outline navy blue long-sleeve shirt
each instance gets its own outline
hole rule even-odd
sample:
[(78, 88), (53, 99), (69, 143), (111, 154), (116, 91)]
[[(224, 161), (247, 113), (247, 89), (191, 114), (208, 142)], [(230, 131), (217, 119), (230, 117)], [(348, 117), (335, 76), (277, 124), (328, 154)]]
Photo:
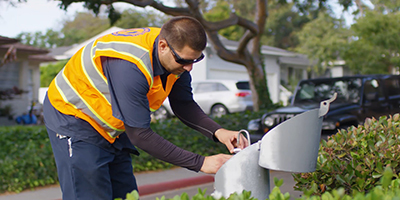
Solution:
[[(101, 147), (109, 151), (115, 151), (115, 149), (129, 149), (131, 153), (138, 154), (133, 144), (151, 155), (157, 158), (175, 165), (187, 168), (195, 171), (199, 171), (204, 161), (204, 157), (182, 149), (169, 142), (151, 130), (150, 125), (151, 117), (151, 113), (149, 109), (149, 103), (146, 95), (149, 89), (148, 83), (145, 77), (135, 64), (125, 60), (115, 58), (103, 57), (102, 61), (104, 73), (107, 79), (112, 100), (111, 101), (113, 116), (123, 121), (125, 126), (125, 133), (121, 134), (112, 145), (106, 140), (88, 123), (73, 116), (64, 115), (51, 106), (50, 102), (46, 99), (44, 105), (44, 113), (46, 126), (51, 129), (56, 131), (61, 129), (65, 129), (69, 130), (70, 136)], [(169, 96), (170, 105), (177, 117), (188, 126), (200, 132), (211, 139), (217, 141), (213, 134), (221, 127), (207, 116), (194, 101), (191, 89), (191, 77), (189, 72), (184, 72), (175, 83)], [(160, 76), (164, 86), (169, 73), (163, 68), (158, 59), (157, 50), (157, 45), (154, 45), (153, 54), (153, 68), (154, 76)], [(158, 39), (154, 42), (157, 44)]]

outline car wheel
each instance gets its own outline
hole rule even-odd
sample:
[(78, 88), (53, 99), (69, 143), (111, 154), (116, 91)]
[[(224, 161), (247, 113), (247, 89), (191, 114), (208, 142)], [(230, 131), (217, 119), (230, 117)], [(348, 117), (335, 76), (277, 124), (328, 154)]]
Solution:
[(214, 105), (211, 109), (210, 116), (213, 117), (220, 117), (229, 113), (227, 108), (224, 105), (220, 104), (216, 104), (218, 105)]
[(170, 117), (170, 115), (166, 108), (163, 106), (162, 106), (152, 114), (152, 116), (153, 120), (160, 121), (162, 121)]

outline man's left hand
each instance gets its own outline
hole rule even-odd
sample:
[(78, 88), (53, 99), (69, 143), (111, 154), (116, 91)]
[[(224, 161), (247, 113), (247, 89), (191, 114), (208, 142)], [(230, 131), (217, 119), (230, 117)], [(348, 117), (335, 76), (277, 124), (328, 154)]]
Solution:
[[(232, 131), (221, 128), (222, 129), (218, 129), (215, 133), (215, 137), (222, 143), (225, 144), (228, 149), (230, 153), (233, 153), (234, 148), (238, 148), (243, 149), (247, 147), (248, 145), (248, 141), (245, 136), (244, 137), (241, 133), (240, 136), (238, 131)], [(238, 134), (240, 138), (240, 142), (238, 145)]]

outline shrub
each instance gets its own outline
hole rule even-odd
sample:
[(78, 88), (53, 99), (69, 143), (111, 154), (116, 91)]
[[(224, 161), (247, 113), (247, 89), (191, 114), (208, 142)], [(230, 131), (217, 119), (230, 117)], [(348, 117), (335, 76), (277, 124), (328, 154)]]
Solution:
[[(0, 140), (2, 143), (0, 146), (0, 194), (7, 191), (14, 192), (19, 192), (25, 189), (57, 183), (58, 179), (54, 158), (45, 126), (4, 126), (0, 128)], [(203, 155), (208, 155), (220, 153), (228, 153), (226, 147), (220, 143), (216, 143), (197, 132), (187, 127), (177, 119), (172, 119), (159, 123), (155, 123), (151, 125), (154, 131), (176, 145), (187, 150)], [(159, 160), (140, 150), (141, 156), (133, 156), (133, 166), (135, 172), (172, 168), (171, 164)], [(245, 128), (247, 122), (254, 113), (239, 113), (225, 116), (216, 120), (224, 127), (230, 129), (237, 130)]]
[(9, 127), (0, 127), (0, 139), (1, 143), (0, 148), (0, 192), (10, 191), (19, 192), (24, 189), (56, 183), (57, 179), (57, 173), (54, 161), (54, 158), (46, 130), (44, 126), (9, 126)]
[[(391, 200), (398, 200), (400, 195), (400, 179), (396, 179), (392, 180), (394, 176), (392, 169), (388, 166), (381, 175), (380, 181), (366, 194), (362, 192), (356, 192), (350, 195), (345, 193), (345, 189), (343, 188), (333, 189), (332, 191), (323, 193), (321, 196), (311, 195), (314, 191), (312, 189), (305, 192), (301, 198), (296, 198), (299, 200), (376, 200), (380, 199)], [(291, 197), (289, 193), (284, 194), (280, 191), (279, 187), (283, 184), (283, 180), (274, 179), (275, 186), (271, 192), (268, 199), (271, 200), (289, 200)], [(227, 200), (256, 200), (251, 197), (251, 193), (247, 191), (243, 191), (241, 194), (233, 193)], [(205, 191), (198, 190), (200, 191), (190, 199), (194, 200), (216, 200), (213, 196), (205, 196)], [(132, 192), (127, 194), (125, 200), (137, 200), (140, 198), (136, 190)], [(178, 196), (178, 195), (173, 198), (167, 200), (189, 200), (189, 197), (187, 193), (183, 193), (182, 195)], [(160, 200), (164, 200), (166, 199), (163, 195)], [(114, 200), (122, 200), (120, 197)], [(220, 198), (223, 200), (226, 198)], [(315, 188), (317, 186), (314, 184)]]
[(351, 127), (346, 130), (341, 130), (326, 141), (322, 140), (320, 146), (316, 170), (317, 171), (309, 173), (293, 174), (296, 182), (295, 189), (303, 191), (313, 189), (313, 194), (320, 195), (325, 191), (330, 191), (336, 188), (344, 188), (345, 194), (350, 194), (356, 191), (361, 192), (367, 192), (376, 186), (386, 166), (390, 166), (393, 169), (394, 175), (397, 179), (400, 171), (399, 160), (400, 162), (400, 127), (399, 114), (387, 117), (380, 117), (378, 120), (374, 118), (366, 120), (364, 126)]

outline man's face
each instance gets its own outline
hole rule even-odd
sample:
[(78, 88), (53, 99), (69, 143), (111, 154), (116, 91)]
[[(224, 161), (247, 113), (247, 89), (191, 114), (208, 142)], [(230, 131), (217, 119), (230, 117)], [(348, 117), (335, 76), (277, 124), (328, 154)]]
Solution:
[(164, 39), (161, 40), (160, 39), (158, 45), (159, 57), (160, 62), (165, 69), (169, 72), (175, 75), (179, 75), (186, 71), (191, 71), (193, 66), (193, 63), (201, 60), (204, 56), (201, 51), (196, 51), (192, 49), (188, 46), (185, 46), (180, 50), (175, 49)]

